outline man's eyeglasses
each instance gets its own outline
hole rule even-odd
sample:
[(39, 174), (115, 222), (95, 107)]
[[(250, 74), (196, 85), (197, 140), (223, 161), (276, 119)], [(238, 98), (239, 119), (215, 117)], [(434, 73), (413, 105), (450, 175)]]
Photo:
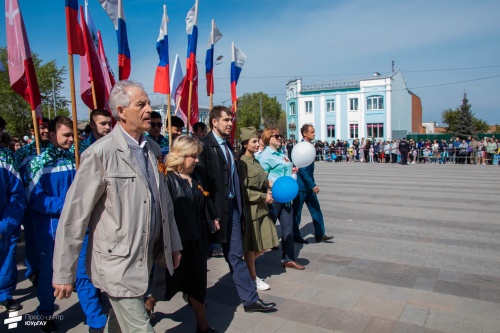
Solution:
[(157, 127), (161, 128), (162, 126), (162, 122), (155, 122), (157, 123), (151, 122), (151, 127), (153, 128)]
[(282, 135), (280, 134), (275, 134), (273, 135), (270, 136), (273, 137), (276, 139), (282, 139)]

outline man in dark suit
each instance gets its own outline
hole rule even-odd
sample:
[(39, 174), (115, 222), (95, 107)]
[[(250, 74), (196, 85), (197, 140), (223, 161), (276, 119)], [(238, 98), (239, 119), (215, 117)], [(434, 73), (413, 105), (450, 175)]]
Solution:
[(404, 136), (399, 145), (399, 149), (401, 154), (401, 163), (402, 165), (406, 165), (408, 164), (407, 161), (409, 149), (409, 144), (407, 141), (406, 136), (405, 138)]
[(237, 167), (230, 143), (226, 140), (230, 137), (233, 126), (233, 115), (230, 109), (223, 106), (216, 106), (210, 111), (209, 120), (211, 131), (206, 137), (198, 139), (204, 148), (199, 157), (199, 161), (195, 171), (201, 178), (205, 190), (209, 192), (210, 197), (214, 204), (219, 220), (219, 235), (225, 259), (228, 264), (239, 296), (242, 301), (246, 312), (266, 312), (274, 309), (275, 303), (265, 303), (259, 298), (245, 262), (243, 258), (242, 233), (245, 228), (245, 221), (242, 196)]
[[(294, 224), (293, 228), (294, 234), (294, 241), (300, 243), (307, 244), (308, 242), (300, 236), (299, 224), (300, 226), (302, 207), (305, 202), (313, 219), (313, 223), (315, 232), (315, 236), (316, 242), (321, 242), (330, 240), (334, 238), (333, 236), (327, 236), (325, 233), (325, 229), (323, 217), (317, 195), (320, 191), (319, 186), (316, 185), (314, 178), (314, 160), (310, 165), (299, 169), (297, 176), (297, 180), (299, 188), (299, 192), (294, 200), (293, 205)], [(313, 126), (308, 124), (304, 124), (301, 129), (301, 133), (304, 141), (311, 143), (314, 139), (315, 135), (315, 130)]]

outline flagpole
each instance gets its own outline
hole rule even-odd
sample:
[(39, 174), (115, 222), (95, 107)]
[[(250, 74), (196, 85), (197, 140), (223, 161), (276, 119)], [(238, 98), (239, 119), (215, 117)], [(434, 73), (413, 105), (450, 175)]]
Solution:
[(41, 151), (39, 139), (39, 132), (38, 123), (36, 115), (36, 110), (32, 110), (31, 112), (32, 114), (32, 118), (35, 137), (35, 141), (37, 153), (37, 155), (41, 155)]
[(213, 95), (214, 94), (210, 93), (209, 106), (209, 111), (212, 110), (213, 106)]
[(191, 114), (192, 93), (193, 85), (193, 81), (190, 81), (189, 89), (188, 102), (188, 107), (187, 124), (187, 134), (189, 135), (190, 122)]
[(171, 146), (173, 144), (170, 142), (171, 138), (171, 132), (172, 134), (171, 127), (171, 95), (169, 94), (167, 94), (167, 101), (168, 99), (167, 106), (167, 121), (168, 125), (169, 141), (169, 146)]
[(73, 124), (74, 138), (74, 142), (75, 152), (74, 150), (75, 158), (75, 164), (77, 170), (80, 164), (79, 147), (79, 143), (77, 123), (76, 99), (75, 89), (74, 72), (74, 68), (73, 55), (68, 53), (68, 59), (70, 78), (70, 86), (71, 100), (72, 112)]
[[(97, 99), (95, 89), (94, 80), (91, 80), (91, 85), (92, 93), (94, 108), (95, 110), (97, 107)], [(90, 66), (89, 67), (90, 69)]]

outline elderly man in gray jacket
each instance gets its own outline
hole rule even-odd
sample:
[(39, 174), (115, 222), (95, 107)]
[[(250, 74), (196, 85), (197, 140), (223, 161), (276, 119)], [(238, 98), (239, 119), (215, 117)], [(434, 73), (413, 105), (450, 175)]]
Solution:
[(118, 123), (110, 134), (95, 143), (82, 154), (82, 162), (66, 197), (56, 234), (53, 264), (54, 269), (53, 282), (55, 297), (61, 299), (70, 297), (80, 249), (87, 228), (89, 228), (89, 243), (87, 253), (87, 271), (94, 285), (108, 295), (116, 320), (108, 320), (108, 330), (116, 330), (117, 321), (122, 332), (153, 332), (143, 301), (153, 263), (163, 265), (172, 273), (180, 261), (182, 245), (173, 215), (173, 207), (166, 183), (160, 147), (142, 133), (149, 131), (152, 111), (148, 96), (140, 84), (130, 81), (120, 81), (112, 89), (109, 99), (109, 106)]

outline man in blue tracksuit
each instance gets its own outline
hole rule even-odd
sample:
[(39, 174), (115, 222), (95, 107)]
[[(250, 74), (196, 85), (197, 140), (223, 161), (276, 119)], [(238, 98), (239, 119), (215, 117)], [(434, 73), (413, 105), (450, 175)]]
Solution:
[[(314, 160), (308, 167), (299, 168), (297, 176), (297, 181), (299, 188), (299, 192), (293, 202), (293, 215), (294, 223), (293, 227), (294, 237), (294, 241), (300, 243), (306, 244), (309, 242), (302, 238), (299, 228), (301, 217), (302, 207), (305, 202), (313, 219), (313, 224), (315, 232), (315, 238), (316, 242), (321, 242), (333, 239), (333, 236), (327, 236), (325, 233), (325, 229), (323, 217), (317, 195), (319, 192), (319, 186), (316, 185), (314, 178)], [(301, 129), (301, 133), (305, 141), (311, 143), (315, 136), (315, 130), (313, 126), (308, 124), (304, 124)]]
[[(21, 309), (21, 305), (13, 300), (12, 294), (16, 287), (17, 281), (16, 250), (18, 236), (19, 238), (21, 220), (25, 209), (25, 195), (22, 181), (16, 168), (12, 154), (10, 150), (0, 146), (0, 308), (10, 312)], [(6, 123), (4, 119), (0, 116), (0, 137), (3, 133)]]
[(70, 150), (73, 144), (73, 127), (71, 119), (59, 115), (49, 122), (49, 133), (52, 144), (41, 154), (32, 160), (27, 167), (26, 178), (27, 187), (26, 192), (29, 206), (34, 224), (40, 261), (39, 274), (37, 288), (37, 296), (40, 303), (37, 309), (37, 314), (43, 317), (46, 324), (40, 328), (42, 332), (56, 332), (57, 326), (51, 317), (54, 312), (54, 290), (52, 286), (52, 265), (55, 235), (59, 218), (63, 207), (66, 194), (76, 174), (75, 159)]
[[(36, 286), (39, 267), (39, 257), (34, 230), (32, 218), (28, 209), (26, 209), (21, 223), (24, 228), (25, 252), (25, 263), (27, 268), (24, 276), (29, 279)], [(34, 138), (30, 143), (22, 147), (15, 152), (14, 157), (16, 166), (23, 181), (25, 186), (26, 186), (25, 178), (27, 166), (37, 155), (36, 142)], [(41, 124), (38, 126), (39, 132), (40, 153), (44, 152), (51, 145), (48, 129), (49, 118), (42, 118)], [(31, 130), (33, 136), (35, 133), (33, 125), (31, 125)]]
[[(76, 275), (76, 289), (81, 307), (85, 314), (87, 319), (87, 324), (89, 327), (89, 333), (99, 332), (103, 332), (105, 327), (107, 318), (102, 309), (101, 292), (91, 282), (86, 270), (87, 247), (89, 235), (88, 234), (88, 228), (80, 251)], [(111, 132), (112, 128), (112, 119), (110, 114), (107, 110), (95, 109), (90, 113), (90, 126), (92, 131), (89, 137), (80, 143), (80, 155), (95, 142)]]

